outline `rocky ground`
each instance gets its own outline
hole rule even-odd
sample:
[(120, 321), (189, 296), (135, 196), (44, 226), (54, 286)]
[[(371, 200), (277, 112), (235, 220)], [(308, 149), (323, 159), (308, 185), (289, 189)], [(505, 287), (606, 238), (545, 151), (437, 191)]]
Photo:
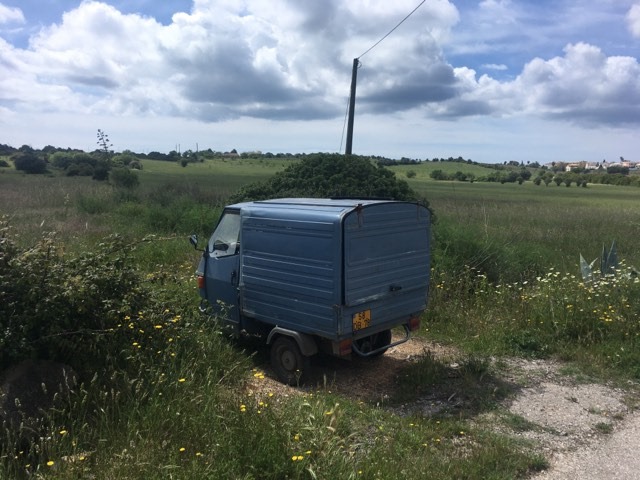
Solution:
[[(491, 426), (508, 434), (531, 440), (550, 462), (550, 469), (536, 476), (534, 480), (567, 479), (627, 479), (640, 478), (640, 458), (637, 454), (640, 447), (640, 410), (635, 409), (639, 402), (635, 384), (623, 388), (592, 382), (555, 361), (539, 360), (509, 359), (495, 362), (489, 368), (491, 379), (486, 380), (507, 393), (499, 397), (500, 408), (478, 413), (475, 420), (485, 426)], [(258, 362), (266, 375), (259, 375), (247, 388), (253, 395), (268, 391), (283, 396), (297, 395), (321, 386), (336, 393), (391, 409), (401, 415), (419, 412), (426, 415), (468, 407), (465, 403), (475, 394), (456, 391), (455, 378), (460, 358), (454, 350), (418, 338), (392, 349), (373, 363), (360, 358), (350, 362), (325, 357), (314, 365), (315, 374), (311, 382), (312, 387), (288, 387), (276, 381), (266, 362)], [(444, 366), (444, 371), (453, 378), (404, 404), (389, 401), (394, 396), (399, 371), (408, 363), (416, 361), (426, 354)]]

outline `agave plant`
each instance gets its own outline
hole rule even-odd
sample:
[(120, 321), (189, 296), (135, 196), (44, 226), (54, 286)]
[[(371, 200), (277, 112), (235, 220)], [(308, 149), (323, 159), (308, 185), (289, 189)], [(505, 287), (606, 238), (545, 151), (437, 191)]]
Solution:
[[(604, 245), (603, 246), (602, 253), (600, 259), (600, 276), (602, 277), (615, 274), (618, 268), (618, 260), (615, 239), (608, 251)], [(594, 273), (593, 268), (598, 258), (595, 259), (589, 264), (580, 253), (580, 268), (583, 279), (586, 282), (591, 282), (594, 278)]]

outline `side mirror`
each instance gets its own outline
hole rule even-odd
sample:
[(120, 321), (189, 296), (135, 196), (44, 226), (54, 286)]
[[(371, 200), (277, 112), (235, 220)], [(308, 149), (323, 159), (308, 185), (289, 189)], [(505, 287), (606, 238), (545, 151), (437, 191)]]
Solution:
[(196, 235), (195, 233), (190, 236), (189, 241), (194, 248), (195, 249), (197, 250), (198, 248), (198, 240), (197, 233)]

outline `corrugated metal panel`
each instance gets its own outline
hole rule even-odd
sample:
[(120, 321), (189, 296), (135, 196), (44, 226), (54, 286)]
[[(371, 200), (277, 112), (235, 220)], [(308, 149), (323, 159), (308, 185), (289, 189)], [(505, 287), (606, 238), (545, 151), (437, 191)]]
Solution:
[(426, 208), (410, 203), (360, 200), (294, 199), (281, 199), (242, 204), (242, 236), (241, 295), (244, 314), (271, 324), (335, 339), (351, 335), (352, 325), (351, 314), (365, 308), (372, 310), (372, 327), (393, 326), (426, 308), (426, 295), (429, 279), (429, 240), (430, 218)]
[(352, 212), (345, 221), (345, 305), (352, 308), (374, 302), (378, 309), (372, 313), (372, 325), (389, 319), (393, 316), (409, 315), (426, 308), (426, 296), (430, 275), (430, 217), (427, 209), (418, 205), (403, 203), (391, 203), (372, 207), (365, 207), (359, 212)]
[(242, 274), (243, 308), (246, 314), (263, 321), (301, 331), (335, 337), (337, 329), (336, 317), (333, 305), (340, 302), (340, 277), (341, 250), (340, 222), (343, 208), (316, 209), (305, 206), (298, 208), (287, 205), (255, 205), (243, 211), (243, 236), (241, 240), (243, 252)]

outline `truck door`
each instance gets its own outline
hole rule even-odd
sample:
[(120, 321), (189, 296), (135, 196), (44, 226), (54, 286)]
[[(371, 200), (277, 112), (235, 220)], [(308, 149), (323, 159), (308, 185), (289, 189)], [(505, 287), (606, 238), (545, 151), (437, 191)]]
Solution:
[(205, 255), (206, 259), (205, 281), (206, 297), (212, 307), (214, 314), (223, 314), (226, 320), (235, 324), (239, 323), (239, 301), (238, 297), (240, 236), (240, 211), (226, 209), (209, 241)]

